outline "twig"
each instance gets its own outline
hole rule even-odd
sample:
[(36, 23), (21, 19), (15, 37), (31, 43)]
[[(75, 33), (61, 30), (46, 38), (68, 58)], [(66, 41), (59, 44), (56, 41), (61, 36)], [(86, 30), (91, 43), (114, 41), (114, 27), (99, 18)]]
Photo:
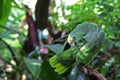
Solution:
[(106, 80), (106, 78), (96, 70), (94, 69), (89, 65), (87, 65), (86, 68), (88, 72), (89, 73), (93, 75), (99, 80)]
[(14, 61), (15, 61), (18, 66), (18, 62), (15, 56), (15, 54), (12, 49), (11, 46), (8, 45), (4, 40), (0, 38), (0, 39), (7, 47), (11, 53), (12, 56)]

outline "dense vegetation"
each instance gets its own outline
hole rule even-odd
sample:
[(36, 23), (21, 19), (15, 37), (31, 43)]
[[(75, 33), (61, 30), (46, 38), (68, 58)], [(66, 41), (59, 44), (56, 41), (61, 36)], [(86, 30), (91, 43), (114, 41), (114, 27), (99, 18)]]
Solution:
[[(98, 54), (95, 58), (91, 63), (92, 68), (99, 72), (101, 74), (108, 80), (119, 80), (120, 78), (120, 14), (120, 0), (78, 0), (76, 3), (72, 4), (65, 2), (67, 0), (59, 0), (58, 2), (54, 0), (37, 0), (36, 6), (32, 6), (32, 8), (31, 8), (30, 4), (26, 4), (25, 5), (24, 0), (0, 0), (0, 79), (7, 80), (96, 80), (98, 79), (94, 76), (96, 75), (86, 74), (84, 70), (83, 71), (83, 66), (79, 65), (71, 67), (71, 69), (65, 73), (61, 75), (58, 75), (50, 65), (48, 61), (50, 57), (60, 52), (64, 43), (66, 40), (67, 36), (76, 26), (76, 25), (87, 21), (88, 22), (94, 22), (98, 24), (103, 30), (105, 34), (105, 38), (103, 43), (101, 49)], [(36, 10), (35, 11), (31, 9), (33, 8)]]

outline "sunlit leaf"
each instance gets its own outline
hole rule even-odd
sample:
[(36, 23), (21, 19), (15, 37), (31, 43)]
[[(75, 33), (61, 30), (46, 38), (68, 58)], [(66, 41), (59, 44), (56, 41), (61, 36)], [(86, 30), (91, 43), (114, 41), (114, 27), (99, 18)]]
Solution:
[(2, 50), (0, 54), (0, 56), (2, 56), (3, 57), (5, 61), (10, 61), (12, 58), (12, 56), (8, 48), (7, 47), (3, 49)]
[(11, 40), (13, 39), (8, 39), (4, 38), (4, 41), (8, 43), (7, 44), (11, 45), (11, 47), (20, 48), (21, 48), (21, 45), (18, 39)]
[(8, 19), (9, 13), (10, 13), (12, 0), (0, 0), (0, 5), (1, 9), (0, 14), (0, 23), (1, 25), (5, 25)]

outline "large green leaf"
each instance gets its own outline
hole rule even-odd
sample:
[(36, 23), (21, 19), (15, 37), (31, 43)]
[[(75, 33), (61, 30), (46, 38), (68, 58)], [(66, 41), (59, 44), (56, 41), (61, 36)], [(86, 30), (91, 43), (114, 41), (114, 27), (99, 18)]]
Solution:
[(4, 0), (0, 0), (0, 9), (1, 7), (0, 16), (0, 20), (2, 16), (3, 6)]
[(40, 73), (41, 62), (38, 60), (28, 58), (24, 57), (24, 61), (28, 69), (32, 74), (35, 78), (38, 78)]
[(0, 5), (1, 9), (0, 14), (0, 24), (5, 25), (8, 19), (9, 13), (10, 13), (12, 0), (0, 0)]
[[(10, 13), (12, 0), (0, 0), (0, 9), (1, 7), (0, 12), (0, 23), (1, 25), (5, 25), (8, 19), (8, 17)], [(0, 33), (2, 30), (2, 28), (0, 28)]]

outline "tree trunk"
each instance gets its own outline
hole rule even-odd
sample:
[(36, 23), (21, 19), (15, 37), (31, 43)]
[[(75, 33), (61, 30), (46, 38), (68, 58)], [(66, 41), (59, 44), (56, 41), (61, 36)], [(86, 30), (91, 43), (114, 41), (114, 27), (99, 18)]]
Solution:
[(41, 30), (45, 29), (48, 25), (48, 11), (50, 10), (48, 10), (50, 2), (50, 0), (38, 0), (36, 4), (35, 11), (36, 20), (35, 24), (37, 28)]

